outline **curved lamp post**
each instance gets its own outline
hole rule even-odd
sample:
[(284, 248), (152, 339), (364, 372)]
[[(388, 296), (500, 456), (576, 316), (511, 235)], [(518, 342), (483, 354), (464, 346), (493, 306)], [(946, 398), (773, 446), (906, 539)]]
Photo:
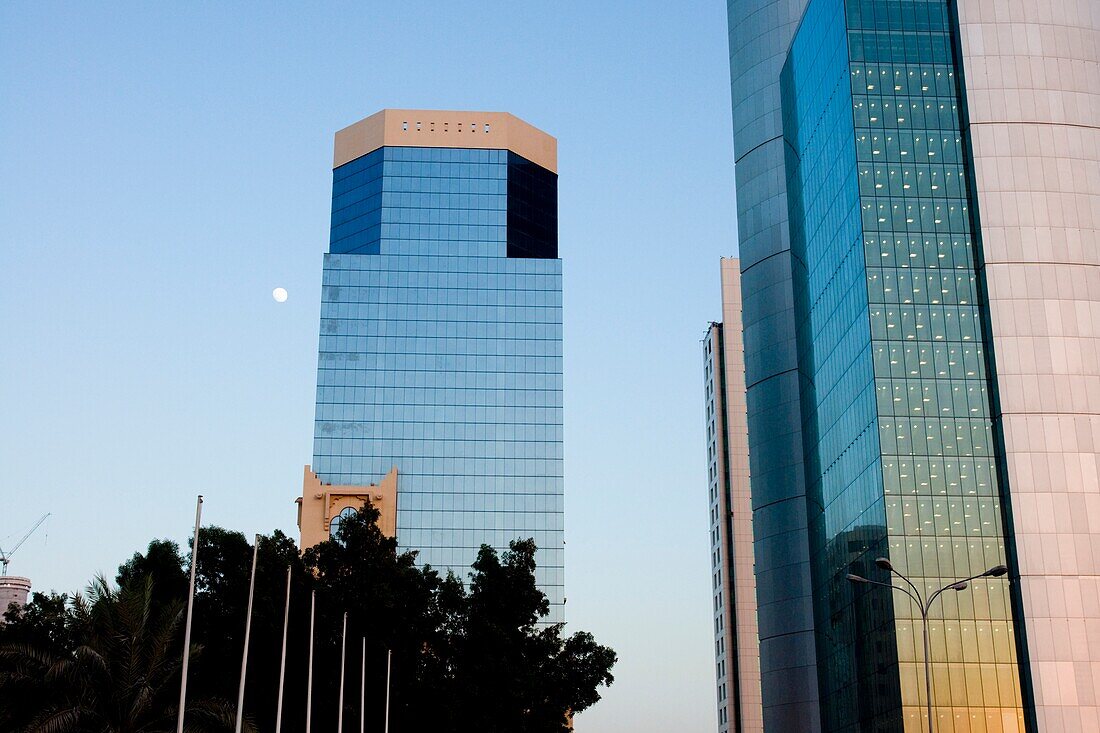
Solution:
[(932, 701), (931, 696), (931, 669), (928, 615), (932, 602), (946, 590), (962, 591), (966, 589), (970, 581), (986, 577), (1001, 577), (1008, 573), (1008, 567), (1002, 564), (993, 567), (980, 574), (950, 583), (931, 594), (926, 602), (916, 586), (904, 575), (895, 569), (887, 558), (881, 557), (874, 560), (878, 567), (900, 577), (912, 590), (886, 583), (876, 581), (854, 574), (847, 574), (847, 580), (856, 584), (868, 584), (881, 586), (904, 592), (917, 604), (922, 616), (924, 644), (924, 659), (926, 686), (926, 695), (929, 733), (933, 733)]

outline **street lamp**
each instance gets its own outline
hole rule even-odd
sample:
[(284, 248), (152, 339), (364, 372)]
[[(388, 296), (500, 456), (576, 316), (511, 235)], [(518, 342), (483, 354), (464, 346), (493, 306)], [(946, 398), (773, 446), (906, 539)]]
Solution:
[(917, 588), (907, 577), (895, 569), (887, 558), (881, 557), (875, 560), (876, 566), (899, 577), (912, 588), (912, 592), (905, 588), (869, 579), (856, 574), (847, 574), (847, 580), (853, 583), (877, 585), (904, 592), (917, 604), (922, 616), (924, 644), (924, 659), (926, 686), (926, 695), (929, 733), (933, 733), (930, 645), (928, 625), (928, 614), (931, 604), (939, 595), (948, 590), (961, 591), (966, 589), (970, 581), (980, 578), (1004, 576), (1008, 571), (1007, 566), (1002, 564), (993, 567), (980, 574), (950, 583), (931, 594), (926, 602)]

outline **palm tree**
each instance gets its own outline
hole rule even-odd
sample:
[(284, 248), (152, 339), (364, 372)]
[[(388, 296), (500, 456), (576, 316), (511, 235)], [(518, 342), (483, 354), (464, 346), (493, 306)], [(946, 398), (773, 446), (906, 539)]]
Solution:
[[(179, 630), (183, 619), (182, 603), (173, 600), (157, 612), (152, 605), (152, 578), (148, 576), (116, 590), (100, 575), (83, 595), (76, 595), (69, 610), (75, 647), (59, 652), (24, 643), (0, 647), (0, 659), (6, 662), (0, 677), (0, 687), (10, 704), (13, 693), (26, 692), (20, 699), (17, 720), (8, 721), (24, 733), (173, 733), (176, 725), (180, 659)], [(221, 701), (205, 700), (189, 704), (186, 719), (188, 733), (210, 733), (233, 730), (234, 708)]]

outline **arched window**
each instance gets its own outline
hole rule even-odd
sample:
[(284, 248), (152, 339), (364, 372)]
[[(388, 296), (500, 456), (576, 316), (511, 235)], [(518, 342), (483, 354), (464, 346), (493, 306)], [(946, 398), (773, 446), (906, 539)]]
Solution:
[(334, 516), (330, 522), (330, 537), (335, 538), (340, 525), (346, 518), (354, 516), (358, 513), (356, 509), (352, 507), (345, 507), (338, 515)]

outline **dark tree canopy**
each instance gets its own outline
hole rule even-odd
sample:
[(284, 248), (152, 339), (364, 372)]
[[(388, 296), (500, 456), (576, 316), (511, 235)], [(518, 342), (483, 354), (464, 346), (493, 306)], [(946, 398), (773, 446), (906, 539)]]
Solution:
[[(49, 606), (55, 615), (48, 626), (64, 625), (64, 643), (39, 644), (38, 612), (13, 615), (0, 640), (0, 729), (7, 731), (40, 731), (44, 733), (165, 733), (176, 728), (181, 650), (178, 639), (183, 619), (183, 605), (176, 598), (159, 607), (154, 606), (153, 577), (147, 574), (117, 589), (102, 578), (95, 579), (85, 594), (77, 594), (69, 604)], [(189, 732), (232, 730), (234, 710), (222, 701), (194, 696), (188, 702)]]
[[(397, 733), (431, 730), (441, 733), (558, 733), (567, 729), (568, 714), (586, 709), (600, 700), (599, 687), (611, 684), (615, 653), (584, 631), (565, 637), (563, 625), (542, 623), (550, 605), (535, 583), (536, 549), (532, 540), (516, 540), (503, 554), (483, 545), (465, 584), (453, 575), (442, 577), (431, 567), (417, 567), (415, 552), (400, 552), (395, 539), (384, 536), (376, 525), (378, 511), (369, 505), (340, 524), (336, 537), (300, 553), (294, 542), (279, 531), (260, 537), (244, 711), (247, 724), (260, 731), (274, 731), (288, 568), (291, 586), (282, 730), (304, 730), (311, 600), (315, 603), (313, 725), (318, 731), (336, 728), (340, 672), (341, 628), (347, 612), (345, 727), (358, 731), (360, 683), (365, 689), (367, 727), (379, 729), (384, 714), (387, 652), (392, 653), (390, 730)], [(0, 731), (32, 731), (43, 717), (83, 705), (95, 708), (65, 717), (57, 732), (174, 731), (190, 556), (169, 540), (155, 540), (120, 566), (114, 587), (100, 579), (78, 596), (34, 594), (32, 601), (0, 626)], [(188, 730), (233, 730), (252, 556), (251, 540), (238, 532), (210, 526), (200, 532), (189, 682)], [(111, 690), (141, 689), (132, 722), (101, 710)], [(360, 680), (364, 647), (366, 678)], [(65, 675), (45, 673), (65, 668)]]

